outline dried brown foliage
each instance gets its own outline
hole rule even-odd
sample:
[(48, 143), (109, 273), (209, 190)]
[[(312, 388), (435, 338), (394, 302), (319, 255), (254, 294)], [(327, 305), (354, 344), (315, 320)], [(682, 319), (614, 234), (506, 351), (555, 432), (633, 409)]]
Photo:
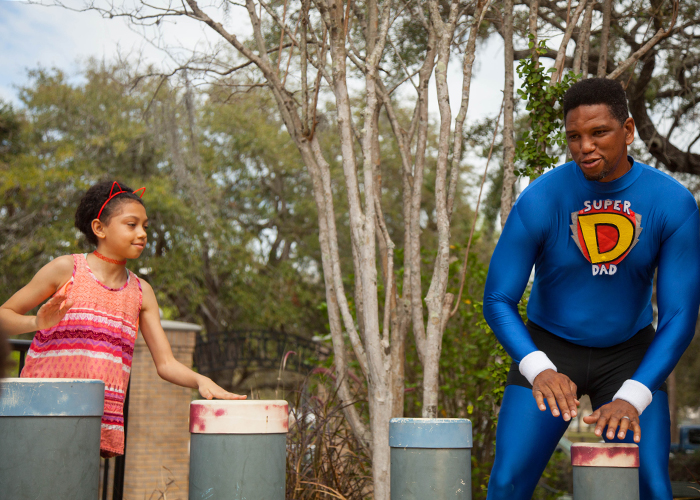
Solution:
[(312, 375), (311, 379), (307, 379), (295, 393), (295, 400), (289, 402), (292, 417), (287, 438), (287, 463), (286, 500), (328, 500), (332, 499), (353, 500), (372, 498), (372, 471), (370, 457), (344, 418), (342, 406), (333, 387), (332, 375), (327, 378)]

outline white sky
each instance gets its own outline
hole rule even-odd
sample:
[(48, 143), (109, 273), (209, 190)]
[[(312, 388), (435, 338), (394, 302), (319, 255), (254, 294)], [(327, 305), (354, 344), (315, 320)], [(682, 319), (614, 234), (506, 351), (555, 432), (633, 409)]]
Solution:
[[(28, 83), (27, 71), (39, 67), (60, 69), (77, 80), (81, 64), (90, 58), (108, 61), (115, 59), (119, 54), (169, 67), (167, 56), (145, 40), (141, 33), (134, 32), (123, 18), (105, 19), (95, 12), (76, 12), (57, 7), (49, 7), (8, 0), (0, 0), (0, 99), (19, 105), (18, 87)], [(479, 46), (474, 67), (466, 126), (485, 117), (496, 117), (501, 104), (504, 74), (502, 41), (497, 35)], [(215, 45), (221, 41), (210, 29), (195, 21), (182, 19), (176, 23), (168, 22), (162, 29), (161, 44), (205, 50), (207, 45)], [(462, 82), (462, 65), (455, 61), (449, 68), (448, 74), (453, 120), (459, 110)], [(247, 38), (251, 32), (246, 15), (239, 15), (239, 11), (233, 9), (222, 23), (238, 37)], [(464, 172), (467, 185), (478, 186), (486, 162), (467, 151), (465, 160), (476, 168)], [(437, 99), (433, 77), (430, 88), (430, 108), (433, 119), (438, 120)], [(63, 0), (76, 8), (82, 5), (83, 0)], [(413, 94), (410, 85), (406, 83), (404, 93)], [(471, 188), (470, 197), (476, 203), (476, 193)], [(495, 158), (489, 168), (497, 168), (497, 159)]]
[[(27, 71), (38, 67), (62, 69), (69, 75), (76, 75), (81, 63), (91, 57), (108, 61), (120, 54), (143, 55), (147, 61), (166, 64), (165, 55), (145, 41), (142, 36), (131, 29), (123, 19), (104, 19), (96, 12), (75, 12), (60, 8), (26, 4), (18, 1), (0, 0), (0, 99), (17, 103), (18, 87), (27, 83)], [(504, 71), (502, 43), (496, 36), (481, 48), (477, 56), (467, 121), (497, 114), (501, 103)], [(203, 48), (206, 44), (219, 42), (195, 21), (180, 20), (178, 26), (169, 26), (164, 29), (164, 40), (167, 44)], [(451, 64), (449, 81), (451, 93), (454, 97), (451, 102), (455, 115), (458, 110), (462, 79), (460, 65)], [(227, 27), (241, 37), (249, 32), (249, 27), (236, 21), (246, 16), (237, 17), (234, 12), (227, 21)], [(437, 112), (434, 85), (431, 89), (432, 102), (430, 107)]]

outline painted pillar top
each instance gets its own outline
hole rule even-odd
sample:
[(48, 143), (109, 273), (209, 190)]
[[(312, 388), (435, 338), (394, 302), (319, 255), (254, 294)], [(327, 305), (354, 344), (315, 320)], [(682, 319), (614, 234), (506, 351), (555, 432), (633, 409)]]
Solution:
[(390, 432), (389, 439), (390, 447), (398, 448), (460, 449), (472, 448), (472, 426), (470, 420), (457, 418), (393, 418), (390, 422)]
[(0, 417), (65, 416), (102, 416), (104, 409), (104, 384), (101, 380), (81, 379), (25, 378), (7, 378), (0, 381)]
[(571, 458), (573, 466), (604, 467), (639, 468), (639, 450), (637, 444), (623, 443), (573, 443), (571, 447)]
[(288, 403), (282, 400), (196, 400), (190, 404), (190, 432), (196, 434), (283, 434), (288, 432)]

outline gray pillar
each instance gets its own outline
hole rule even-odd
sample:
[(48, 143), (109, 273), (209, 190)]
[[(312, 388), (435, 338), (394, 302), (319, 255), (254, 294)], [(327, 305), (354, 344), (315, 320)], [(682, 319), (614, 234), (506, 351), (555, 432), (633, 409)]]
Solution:
[(15, 500), (57, 499), (94, 500), (98, 497), (100, 453), (100, 431), (104, 405), (104, 382), (97, 380), (69, 379), (40, 379), (17, 378), (0, 380), (0, 497)]
[(471, 500), (471, 465), (472, 431), (471, 422), (467, 419), (423, 419), (395, 418), (390, 421), (391, 473), (391, 500), (443, 500), (450, 499)]
[(573, 443), (571, 449), (571, 455), (573, 470), (573, 500), (598, 500), (607, 498), (618, 500), (639, 500), (639, 452), (637, 444), (615, 443)]
[(190, 427), (191, 437), (190, 462), (189, 499), (236, 500), (240, 499), (261, 500), (285, 500), (286, 435), (288, 428), (288, 407), (286, 401), (247, 401), (197, 400), (190, 404)]

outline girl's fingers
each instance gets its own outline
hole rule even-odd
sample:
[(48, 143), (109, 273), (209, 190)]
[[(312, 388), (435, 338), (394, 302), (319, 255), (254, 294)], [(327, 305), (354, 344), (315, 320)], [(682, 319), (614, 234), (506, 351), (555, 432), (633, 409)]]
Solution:
[(216, 391), (215, 397), (218, 399), (229, 400), (242, 400), (247, 398), (247, 396), (243, 396), (232, 393), (219, 388), (219, 389), (220, 390)]
[(72, 306), (73, 305), (73, 301), (71, 299), (67, 299), (62, 303), (60, 308), (59, 311), (63, 317)]
[(67, 298), (67, 294), (60, 294), (52, 297), (47, 303), (48, 304), (55, 305), (59, 305), (59, 306), (64, 302), (65, 302)]

